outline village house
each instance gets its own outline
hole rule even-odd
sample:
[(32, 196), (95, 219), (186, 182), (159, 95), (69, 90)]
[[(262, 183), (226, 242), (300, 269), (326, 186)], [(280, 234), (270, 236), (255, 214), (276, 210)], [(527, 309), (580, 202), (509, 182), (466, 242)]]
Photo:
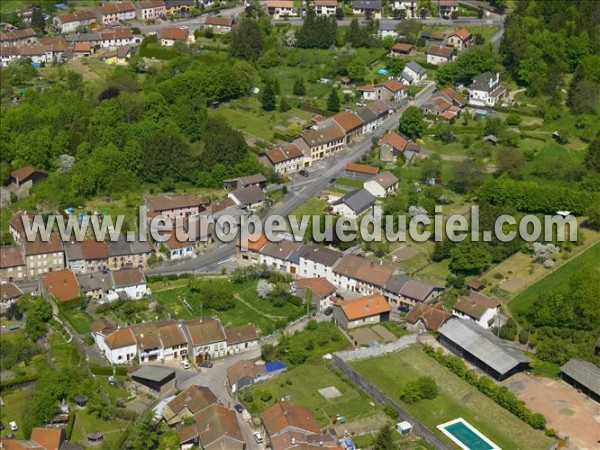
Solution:
[(263, 2), (267, 9), (268, 14), (274, 19), (277, 20), (287, 17), (296, 16), (296, 11), (293, 0), (267, 0)]
[(370, 109), (366, 106), (363, 106), (356, 110), (356, 114), (363, 122), (362, 134), (370, 133), (374, 130), (381, 125), (375, 113)]
[(27, 276), (26, 268), (22, 252), (22, 247), (15, 245), (4, 246), (0, 246), (0, 281), (7, 281), (11, 282), (25, 279)]
[(133, 35), (132, 31), (128, 28), (119, 27), (117, 28), (104, 28), (97, 30), (101, 38), (100, 45), (103, 48), (108, 48), (132, 45), (132, 44), (140, 42), (140, 38)]
[(441, 45), (443, 44), (446, 38), (446, 34), (442, 31), (437, 31), (425, 30), (421, 32), (421, 38), (426, 41), (426, 43), (430, 44)]
[(385, 80), (375, 85), (371, 84), (359, 87), (358, 89), (362, 94), (362, 98), (368, 100), (383, 100), (393, 102), (398, 102), (407, 97), (407, 92), (403, 84), (396, 80), (393, 79), (389, 80)]
[(427, 73), (425, 69), (417, 63), (413, 61), (409, 61), (404, 68), (400, 77), (400, 81), (405, 84), (413, 84), (423, 80), (427, 78)]
[(214, 16), (208, 16), (205, 20), (204, 24), (204, 28), (210, 29), (213, 33), (218, 35), (227, 34), (231, 32), (234, 24), (234, 18), (230, 17)]
[(397, 192), (399, 180), (389, 171), (385, 171), (376, 175), (371, 179), (364, 182), (364, 189), (374, 196), (374, 197), (381, 198), (393, 195)]
[(408, 140), (399, 134), (395, 132), (388, 132), (383, 136), (379, 142), (380, 148), (380, 160), (384, 162), (394, 162), (399, 155), (403, 154), (408, 144)]
[(433, 0), (433, 3), (438, 5), (439, 13), (440, 17), (447, 19), (450, 18), (455, 18), (458, 13), (459, 7), (459, 0)]
[(362, 214), (370, 210), (374, 204), (376, 199), (369, 191), (363, 188), (364, 189), (357, 189), (349, 192), (343, 196), (331, 203), (333, 213), (340, 216), (350, 218), (357, 218)]
[(162, 356), (164, 361), (174, 361), (187, 359), (189, 350), (186, 336), (182, 329), (182, 325), (174, 320), (164, 320), (156, 323), (162, 348)]
[(427, 58), (427, 64), (439, 65), (447, 63), (453, 61), (453, 51), (452, 47), (443, 46), (439, 45), (432, 45), (428, 47), (426, 54)]
[(403, 274), (396, 274), (389, 279), (386, 284), (383, 292), (389, 303), (397, 306), (398, 310), (406, 311), (410, 308), (419, 303), (427, 303), (432, 301), (441, 295), (443, 288), (420, 280), (410, 278)]
[(466, 28), (462, 28), (449, 35), (447, 38), (447, 45), (457, 49), (458, 51), (462, 51), (466, 49), (472, 45), (473, 41), (473, 36)]
[(296, 281), (296, 289), (295, 294), (306, 301), (310, 300), (317, 311), (322, 311), (333, 305), (332, 298), (336, 293), (336, 287), (325, 278), (319, 277), (317, 278), (301, 278)]
[(227, 368), (227, 380), (226, 378), (227, 385), (231, 394), (235, 394), (245, 387), (254, 384), (267, 377), (267, 371), (264, 363), (260, 364), (247, 360), (240, 360)]
[(170, 16), (186, 16), (190, 14), (192, 10), (196, 5), (196, 0), (164, 0), (166, 13)]
[(301, 149), (296, 145), (292, 143), (285, 143), (273, 147), (264, 154), (268, 165), (276, 172), (281, 175), (298, 172), (300, 170), (305, 166), (304, 155)]
[(389, 37), (396, 39), (399, 37), (397, 30), (397, 23), (388, 21), (380, 21), (379, 24), (378, 36), (382, 39)]
[(62, 242), (57, 234), (51, 233), (49, 237), (49, 241), (45, 242), (38, 238), (34, 241), (28, 241), (24, 243), (24, 250), (25, 262), (27, 274), (27, 278), (33, 279), (43, 274), (50, 272), (64, 269), (65, 265), (63, 246)]
[(236, 205), (245, 210), (251, 211), (255, 211), (263, 205), (266, 198), (264, 191), (259, 186), (248, 186), (250, 187), (241, 188), (227, 194), (228, 196)]
[(90, 31), (90, 32), (74, 34), (65, 36), (65, 39), (68, 45), (84, 44), (88, 44), (94, 48), (101, 45), (102, 38), (97, 31)]
[(258, 333), (254, 324), (249, 323), (245, 325), (235, 326), (228, 325), (224, 329), (227, 341), (227, 354), (234, 354), (254, 348), (258, 347), (259, 344), (258, 339)]
[(395, 43), (390, 50), (389, 56), (394, 57), (398, 57), (405, 56), (410, 54), (414, 46), (412, 44), (404, 43)]
[(116, 65), (127, 65), (133, 51), (132, 46), (120, 46), (113, 50), (109, 51), (102, 56), (102, 60), (107, 64)]
[(43, 294), (62, 302), (72, 300), (78, 298), (80, 295), (80, 291), (78, 282), (73, 272), (66, 269), (51, 272), (43, 277), (40, 289)]
[(81, 242), (81, 252), (84, 262), (84, 266), (82, 272), (91, 271), (97, 271), (106, 270), (108, 267), (108, 244), (104, 241), (98, 241), (95, 239), (87, 239)]
[(331, 124), (329, 126), (317, 129), (312, 129), (304, 131), (300, 137), (297, 138), (292, 142), (296, 145), (303, 151), (304, 155), (314, 160), (318, 160), (332, 155), (344, 149), (346, 140), (344, 131), (338, 124)]
[(95, 48), (89, 43), (81, 42), (74, 43), (72, 48), (71, 53), (74, 58), (84, 57), (88, 57), (94, 54)]
[(268, 242), (259, 250), (259, 263), (264, 265), (271, 270), (280, 271), (287, 273), (296, 274), (298, 270), (298, 258), (296, 254), (302, 246), (302, 243), (286, 239), (284, 239), (278, 242)]
[(377, 293), (382, 293), (388, 281), (395, 271), (394, 267), (382, 261), (377, 261), (353, 254), (347, 254), (337, 261), (332, 270), (333, 278), (329, 280), (336, 286), (341, 289), (365, 295), (369, 295)]
[(344, 176), (348, 178), (353, 178), (365, 180), (369, 179), (380, 172), (378, 167), (354, 163), (347, 163), (345, 167), (345, 172)]
[(307, 408), (293, 405), (289, 403), (279, 401), (274, 404), (263, 412), (261, 416), (261, 420), (266, 440), (272, 450), (278, 450), (297, 449), (301, 448), (310, 449), (309, 444), (321, 447), (339, 447), (336, 439), (330, 435), (321, 434), (320, 428), (312, 412)]
[(338, 0), (314, 0), (313, 2), (315, 14), (318, 16), (331, 16), (336, 14), (336, 10), (340, 7)]
[(227, 179), (223, 181), (223, 188), (226, 190), (231, 190), (255, 186), (265, 190), (267, 184), (267, 180), (262, 173), (256, 173), (256, 174), (235, 178), (231, 179)]
[(241, 239), (237, 241), (237, 258), (244, 261), (248, 261), (257, 265), (259, 260), (260, 255), (259, 252), (262, 247), (268, 242), (266, 235), (262, 234), (251, 234), (247, 236), (247, 240), (243, 244)]
[(21, 29), (11, 30), (4, 32), (0, 33), (0, 47), (6, 47), (26, 45), (33, 45), (37, 43), (36, 32), (31, 28)]
[(237, 418), (236, 412), (218, 403), (214, 403), (199, 412), (194, 416), (195, 420), (192, 425), (177, 429), (177, 434), (179, 438), (180, 448), (185, 450), (197, 447), (208, 450), (218, 450), (222, 449), (235, 450), (246, 450), (246, 445)]
[(502, 87), (500, 84), (500, 73), (493, 73), (488, 71), (476, 76), (473, 81), (473, 83), (468, 86), (469, 93), (469, 97), (468, 101), (469, 105), (477, 107), (494, 107), (507, 92), (506, 88)]
[(137, 240), (127, 241), (124, 237), (120, 237), (118, 241), (108, 241), (108, 265), (110, 270), (116, 270), (124, 268), (131, 268), (138, 267), (142, 269), (148, 267), (148, 258), (153, 254), (153, 249), (148, 241)]
[(499, 308), (502, 304), (496, 297), (489, 297), (477, 292), (470, 292), (468, 296), (460, 296), (454, 305), (452, 313), (453, 315), (462, 319), (472, 320), (482, 327), (488, 329), (494, 325), (499, 313)]
[(112, 3), (105, 3), (97, 9), (97, 18), (99, 23), (106, 25), (121, 22), (135, 20), (136, 16), (136, 9), (134, 3), (125, 1), (126, 2)]
[(84, 274), (76, 275), (78, 283), (80, 287), (81, 295), (99, 304), (102, 304), (119, 299), (114, 289), (113, 281), (110, 272), (106, 271), (100, 271)]
[(105, 321), (97, 321), (92, 324), (92, 335), (96, 345), (109, 362), (113, 364), (127, 364), (133, 361), (137, 353), (137, 346), (135, 338), (130, 328), (123, 328), (117, 329), (109, 323)]
[(418, 0), (394, 0), (391, 8), (395, 11), (403, 11), (406, 19), (414, 19), (419, 18)]
[(379, 294), (368, 296), (353, 299), (341, 301), (334, 304), (333, 316), (336, 324), (345, 330), (347, 330), (362, 326), (375, 324), (389, 320), (391, 309), (383, 296)]
[(172, 427), (180, 424), (189, 418), (194, 417), (197, 413), (211, 405), (217, 403), (218, 399), (211, 389), (205, 386), (191, 385), (182, 391), (166, 404), (162, 411), (162, 417), (168, 425)]
[(14, 61), (19, 60), (21, 56), (19, 48), (15, 47), (0, 47), (0, 67), (6, 67), (10, 65)]
[(136, 351), (139, 357), (141, 363), (160, 361), (164, 360), (164, 349), (159, 334), (158, 327), (154, 322), (138, 324), (129, 327), (132, 333), (136, 344)]
[(411, 308), (405, 318), (407, 323), (406, 326), (407, 330), (417, 333), (423, 333), (429, 331), (436, 332), (446, 321), (452, 317), (452, 314), (446, 310), (442, 302), (439, 302), (433, 305), (424, 304), (420, 303)]
[(158, 194), (160, 195), (149, 196), (145, 198), (145, 205), (149, 219), (158, 215), (161, 215), (170, 219), (181, 218), (199, 214), (202, 210), (203, 212), (209, 204), (208, 200), (194, 194)]
[(59, 15), (53, 18), (52, 24), (59, 33), (64, 34), (72, 33), (80, 29), (89, 27), (97, 22), (96, 12), (92, 10), (80, 10), (75, 12)]
[(21, 295), (23, 295), (23, 292), (18, 286), (11, 282), (7, 283), (3, 281), (0, 285), (0, 317), (5, 317), (8, 315), (9, 311)]
[(353, 15), (366, 15), (379, 20), (382, 18), (382, 0), (352, 0)]
[(23, 243), (26, 239), (26, 235), (25, 224), (27, 223), (32, 224), (37, 215), (27, 211), (18, 210), (9, 220), (9, 231), (12, 237), (13, 241), (17, 244)]
[(190, 34), (189, 29), (182, 27), (171, 27), (169, 28), (164, 28), (158, 32), (158, 37), (160, 45), (164, 47), (173, 47), (176, 42), (186, 44), (193, 43), (195, 39), (193, 34)]
[(156, 0), (151, 0), (149, 1), (140, 1), (136, 3), (136, 14), (138, 20), (147, 21), (151, 21), (166, 17), (166, 10), (164, 1)]
[(366, 107), (370, 109), (376, 116), (377, 118), (375, 125), (375, 127), (381, 127), (386, 118), (393, 112), (394, 108), (389, 102), (382, 100), (377, 100), (367, 104)]
[(52, 428), (48, 427), (36, 427), (32, 429), (30, 438), (26, 440), (11, 438), (3, 438), (2, 443), (3, 449), (10, 450), (21, 450), (25, 449), (38, 450), (77, 450), (81, 448), (77, 445), (66, 440), (65, 432), (65, 428)]
[(325, 124), (330, 121), (335, 122), (339, 127), (343, 129), (346, 137), (346, 144), (350, 143), (353, 140), (358, 136), (362, 134), (363, 122), (361, 118), (356, 114), (352, 111), (346, 111), (348, 110), (339, 112), (332, 116), (326, 121), (321, 123)]
[(116, 294), (131, 299), (138, 299), (144, 297), (147, 292), (146, 280), (143, 271), (139, 268), (123, 268), (125, 269), (116, 270), (112, 272), (114, 287)]
[(221, 323), (218, 318), (211, 318), (205, 317), (194, 320), (185, 322), (184, 327), (191, 349), (191, 353), (194, 361), (198, 364), (207, 359), (213, 359), (225, 356), (227, 351), (227, 338)]
[(342, 253), (336, 250), (327, 247), (314, 245), (304, 245), (299, 253), (299, 261), (298, 276), (301, 277), (314, 278), (321, 277), (329, 279), (332, 277), (332, 269), (336, 262), (342, 257)]

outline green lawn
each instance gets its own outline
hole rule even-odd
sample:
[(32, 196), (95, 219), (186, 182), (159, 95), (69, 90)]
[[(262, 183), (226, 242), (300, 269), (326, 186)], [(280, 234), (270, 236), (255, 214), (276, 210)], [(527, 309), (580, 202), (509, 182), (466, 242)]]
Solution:
[(513, 315), (518, 317), (523, 315), (531, 306), (539, 294), (555, 291), (557, 289), (564, 287), (571, 275), (585, 268), (594, 267), (600, 271), (600, 244), (597, 243), (592, 246), (553, 272), (538, 281), (512, 299), (508, 304), (509, 309)]
[(442, 423), (460, 417), (465, 419), (500, 447), (507, 449), (546, 449), (551, 445), (552, 439), (545, 436), (543, 432), (536, 431), (488, 398), (424, 353), (419, 345), (414, 345), (401, 352), (382, 357), (357, 361), (352, 364), (356, 369), (395, 400), (399, 401), (398, 392), (401, 385), (422, 376), (432, 376), (440, 388), (440, 394), (433, 400), (424, 400), (412, 405), (402, 404), (406, 409), (441, 438), (450, 442), (436, 427)]
[[(253, 401), (246, 405), (254, 413), (261, 412), (277, 400), (286, 397), (293, 404), (310, 408), (313, 412), (320, 426), (326, 427), (336, 415), (341, 415), (349, 421), (370, 416), (379, 411), (379, 407), (370, 406), (371, 399), (364, 393), (353, 385), (340, 373), (331, 369), (322, 361), (312, 363), (305, 364), (289, 370), (265, 382), (247, 388), (252, 395)], [(343, 396), (330, 400), (325, 399), (317, 390), (332, 386), (336, 387)], [(272, 393), (272, 399), (264, 403), (260, 398), (265, 391)]]
[(86, 334), (91, 332), (91, 325), (94, 320), (88, 313), (79, 309), (60, 308), (62, 316), (64, 317), (75, 330), (78, 334)]
[(336, 180), (336, 185), (341, 185), (350, 187), (356, 189), (362, 189), (364, 184), (364, 180), (363, 180), (341, 177)]
[(290, 216), (295, 216), (300, 217), (304, 215), (316, 215), (321, 214), (328, 205), (326, 201), (318, 197), (312, 197), (303, 204), (298, 208), (290, 213)]
[(81, 361), (81, 355), (76, 346), (72, 342), (68, 344), (59, 333), (54, 332), (48, 340), (50, 347), (48, 357), (56, 367), (71, 367), (80, 363)]
[(104, 441), (103, 448), (116, 448), (117, 443), (123, 431), (128, 427), (129, 423), (119, 419), (115, 419), (108, 421), (104, 421), (99, 419), (85, 410), (76, 410), (76, 415), (71, 442), (87, 447), (87, 433), (94, 431), (101, 432), (104, 436)]
[[(35, 387), (31, 386), (26, 388), (2, 393), (2, 399), (5, 405), (1, 408), (1, 412), (0, 416), (5, 428), (2, 432), (2, 436), (3, 436), (11, 432), (8, 427), (8, 423), (12, 421), (16, 422), (18, 426), (23, 424), (24, 411), (29, 397)], [(12, 433), (19, 439), (24, 439), (25, 437), (23, 433), (22, 426), (16, 433)]]
[(288, 303), (280, 307), (275, 306), (270, 300), (262, 299), (258, 296), (256, 289), (256, 282), (246, 282), (246, 283), (235, 285), (235, 290), (241, 298), (253, 307), (258, 310), (269, 316), (278, 317), (285, 319), (293, 320), (301, 316), (306, 312), (306, 308), (302, 306), (298, 306)]

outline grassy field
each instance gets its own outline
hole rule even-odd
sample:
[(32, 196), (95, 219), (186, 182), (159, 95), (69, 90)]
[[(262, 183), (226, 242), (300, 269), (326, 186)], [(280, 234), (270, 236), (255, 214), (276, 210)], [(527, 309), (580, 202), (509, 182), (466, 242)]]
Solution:
[(415, 345), (401, 352), (382, 357), (354, 362), (353, 366), (368, 379), (397, 401), (399, 387), (406, 382), (422, 376), (432, 376), (440, 388), (440, 393), (434, 400), (424, 400), (412, 405), (402, 404), (407, 410), (443, 439), (450, 442), (435, 426), (461, 416), (503, 449), (547, 449), (553, 441), (540, 431), (536, 431), (482, 394), (466, 382), (456, 376), (424, 353), (420, 346)]
[(60, 310), (63, 316), (75, 330), (78, 334), (85, 334), (91, 332), (91, 325), (94, 320), (88, 313), (79, 309), (69, 309), (65, 308)]
[(600, 244), (596, 243), (585, 251), (540, 280), (516, 296), (509, 302), (508, 306), (512, 314), (518, 317), (527, 311), (540, 293), (548, 292), (564, 287), (571, 275), (586, 267), (594, 267), (600, 271)]
[[(5, 405), (1, 408), (1, 412), (0, 416), (5, 428), (2, 432), (2, 436), (10, 432), (7, 424), (12, 421), (16, 422), (19, 427), (23, 422), (24, 412), (28, 399), (34, 388), (33, 386), (30, 387), (2, 393), (2, 399)], [(21, 428), (15, 433), (13, 433), (17, 439), (24, 439), (25, 437)]]
[(312, 197), (299, 207), (295, 210), (289, 214), (298, 217), (305, 215), (312, 215), (321, 214), (328, 205), (326, 201), (321, 198), (317, 197)]
[(116, 419), (108, 421), (104, 421), (99, 419), (85, 410), (77, 410), (71, 441), (75, 443), (86, 447), (87, 439), (87, 433), (94, 431), (103, 433), (104, 441), (103, 447), (108, 448), (116, 448), (117, 444), (122, 432), (126, 429), (129, 423), (122, 420)]
[[(351, 421), (370, 416), (381, 410), (377, 407), (371, 406), (369, 397), (353, 385), (339, 373), (332, 370), (323, 361), (299, 366), (281, 374), (265, 382), (247, 388), (252, 395), (254, 401), (246, 405), (251, 408), (251, 412), (261, 412), (269, 406), (277, 399), (286, 398), (293, 404), (310, 408), (313, 412), (320, 426), (324, 427), (331, 423), (332, 419), (340, 415)], [(325, 399), (317, 390), (332, 386), (336, 387), (343, 396), (330, 400)], [(271, 392), (273, 399), (264, 403), (260, 398), (260, 394), (265, 391)]]

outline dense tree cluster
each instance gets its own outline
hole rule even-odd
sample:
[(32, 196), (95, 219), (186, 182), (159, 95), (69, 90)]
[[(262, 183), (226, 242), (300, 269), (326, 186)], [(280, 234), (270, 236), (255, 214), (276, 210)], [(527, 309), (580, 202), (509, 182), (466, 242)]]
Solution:
[[(560, 100), (560, 92), (564, 85), (566, 74), (575, 72), (570, 89), (571, 106), (580, 112), (588, 112), (598, 95), (598, 58), (600, 47), (599, 17), (597, 13), (597, 3), (584, 0), (558, 0), (550, 2), (541, 0), (522, 0), (516, 3), (516, 8), (506, 19), (504, 38), (501, 47), (505, 65), (516, 80), (527, 86), (531, 94), (536, 95), (540, 94), (547, 95), (557, 104)], [(584, 100), (584, 105), (574, 101), (576, 99)]]
[(456, 83), (470, 84), (475, 76), (486, 71), (493, 71), (496, 67), (496, 56), (490, 48), (482, 46), (478, 46), (457, 57), (455, 61), (440, 66), (437, 72), (437, 85), (441, 87), (448, 86), (452, 86)]
[(379, 46), (379, 41), (376, 37), (378, 32), (378, 24), (374, 21), (369, 21), (365, 26), (361, 26), (357, 18), (353, 18), (345, 37), (345, 42), (355, 48), (366, 47), (371, 48)]
[(325, 16), (316, 16), (313, 11), (310, 11), (302, 26), (296, 33), (296, 46), (302, 48), (317, 48), (326, 49), (336, 44), (337, 40), (337, 22), (334, 16), (329, 17)]
[(399, 396), (402, 401), (409, 404), (417, 403), (421, 400), (433, 400), (439, 393), (439, 387), (432, 377), (424, 376), (426, 377), (420, 377), (415, 380), (409, 381), (402, 385)]

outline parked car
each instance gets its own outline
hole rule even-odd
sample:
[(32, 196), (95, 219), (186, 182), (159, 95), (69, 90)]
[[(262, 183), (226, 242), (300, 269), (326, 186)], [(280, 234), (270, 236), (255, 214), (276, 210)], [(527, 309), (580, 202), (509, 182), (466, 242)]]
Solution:
[(187, 370), (191, 368), (191, 366), (188, 360), (185, 359), (181, 361), (181, 365), (183, 369)]
[(12, 432), (14, 432), (18, 430), (18, 427), (16, 422), (15, 421), (11, 421), (10, 423), (9, 421), (9, 427)]
[(253, 434), (256, 441), (259, 444), (263, 443), (263, 439), (261, 433), (259, 432), (254, 432)]
[(303, 169), (299, 171), (299, 174), (304, 177), (308, 177), (309, 175), (309, 173), (305, 170)]
[(325, 308), (323, 312), (326, 316), (330, 316), (333, 312), (333, 307), (329, 306), (330, 307)]
[(337, 180), (337, 178), (331, 178), (329, 181), (330, 184), (334, 184)]
[(114, 386), (116, 386), (117, 382), (116, 377), (111, 375), (110, 377), (109, 375), (108, 381), (109, 385)]
[(238, 413), (242, 413), (244, 409), (244, 407), (240, 404), (236, 404), (235, 403), (234, 408)]
[(198, 366), (205, 368), (212, 368), (214, 364), (209, 361), (204, 361)]

